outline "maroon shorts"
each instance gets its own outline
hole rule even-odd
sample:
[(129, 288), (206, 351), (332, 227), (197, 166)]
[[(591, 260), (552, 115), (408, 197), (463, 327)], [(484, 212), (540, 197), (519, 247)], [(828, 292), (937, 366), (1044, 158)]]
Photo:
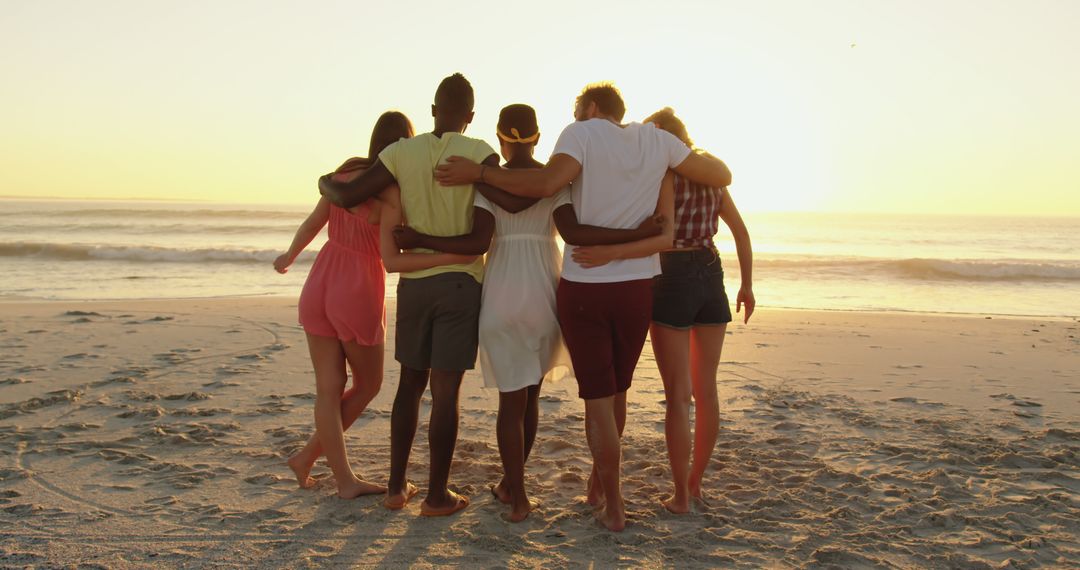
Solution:
[(560, 327), (569, 351), (579, 387), (579, 396), (583, 399), (594, 399), (608, 397), (629, 389), (634, 371), (648, 333), (653, 303), (652, 279), (606, 283), (585, 283), (560, 280), (557, 292), (557, 305)]

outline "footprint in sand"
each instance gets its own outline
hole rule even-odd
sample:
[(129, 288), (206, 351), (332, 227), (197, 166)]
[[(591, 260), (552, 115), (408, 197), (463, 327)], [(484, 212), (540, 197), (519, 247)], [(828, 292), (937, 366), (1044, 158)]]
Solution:
[(61, 360), (73, 360), (92, 359), (96, 359), (101, 358), (100, 355), (95, 354), (91, 353), (76, 353), (63, 356)]
[(90, 424), (83, 422), (75, 422), (61, 425), (56, 428), (62, 431), (71, 432), (79, 432), (92, 430), (101, 428), (102, 424)]
[(148, 402), (160, 400), (162, 398), (159, 394), (143, 391), (133, 390), (124, 392), (124, 397), (131, 401), (142, 402)]
[(260, 475), (250, 476), (245, 478), (244, 481), (251, 484), (258, 485), (273, 485), (283, 481), (288, 481), (288, 479), (271, 474), (258, 474)]
[(135, 384), (135, 379), (129, 376), (110, 376), (110, 377), (97, 381), (91, 384), (92, 387), (100, 387), (116, 383)]
[(197, 392), (193, 391), (193, 392), (174, 394), (164, 396), (165, 400), (175, 401), (179, 400), (196, 401), (211, 399), (211, 395), (201, 392)]
[(216, 389), (220, 388), (240, 386), (242, 384), (235, 382), (225, 382), (218, 380), (210, 382), (206, 383), (205, 382), (202, 386), (209, 389)]
[(153, 355), (154, 359), (166, 363), (174, 365), (184, 363), (187, 359), (177, 354), (169, 352), (171, 353), (160, 353)]
[(116, 416), (124, 419), (135, 418), (152, 419), (162, 417), (165, 413), (164, 409), (155, 405), (151, 405), (151, 406), (134, 409), (120, 413)]
[(214, 417), (231, 413), (231, 410), (220, 408), (199, 408), (183, 408), (169, 411), (168, 415), (176, 417)]
[(215, 373), (218, 377), (224, 377), (251, 373), (255, 371), (255, 368), (244, 366), (220, 366)]
[(27, 470), (19, 468), (0, 468), (0, 481), (8, 481), (20, 479), (28, 479), (34, 474)]

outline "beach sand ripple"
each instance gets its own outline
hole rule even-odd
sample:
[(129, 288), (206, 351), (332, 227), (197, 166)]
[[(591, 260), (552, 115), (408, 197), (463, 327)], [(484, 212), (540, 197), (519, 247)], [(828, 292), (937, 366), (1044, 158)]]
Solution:
[[(1046, 321), (1033, 358), (1016, 356), (1032, 323), (941, 317), (762, 311), (760, 324), (730, 337), (719, 379), (722, 417), (720, 437), (703, 487), (707, 498), (686, 515), (672, 515), (659, 502), (670, 490), (663, 426), (662, 386), (647, 348), (630, 395), (630, 419), (624, 439), (623, 481), (629, 524), (621, 535), (600, 528), (582, 497), (591, 464), (583, 430), (583, 408), (571, 379), (544, 385), (538, 440), (527, 470), (527, 488), (540, 505), (525, 522), (514, 525), (502, 519), (505, 509), (486, 489), (502, 475), (494, 429), (497, 396), (471, 371), (464, 382), (460, 433), (450, 487), (472, 498), (472, 507), (448, 520), (417, 517), (419, 500), (399, 513), (383, 509), (380, 497), (340, 500), (325, 464), (316, 465), (314, 489), (298, 490), (283, 461), (311, 435), (314, 390), (302, 331), (292, 324), (296, 303), (281, 299), (242, 300), (10, 305), (4, 308), (7, 341), (27, 347), (0, 364), (0, 446), (0, 566), (100, 565), (104, 567), (330, 566), (625, 567), (941, 567), (994, 568), (1074, 565), (1080, 557), (1080, 387), (1052, 371), (1076, 369), (1077, 344), (1063, 331), (1075, 323)], [(389, 414), (397, 379), (389, 347), (383, 391), (347, 436), (353, 467), (365, 478), (384, 482), (388, 463)], [(423, 490), (427, 476), (426, 421), (421, 420), (409, 475)], [(154, 331), (124, 335), (133, 321)], [(1010, 355), (986, 356), (1000, 346)]]

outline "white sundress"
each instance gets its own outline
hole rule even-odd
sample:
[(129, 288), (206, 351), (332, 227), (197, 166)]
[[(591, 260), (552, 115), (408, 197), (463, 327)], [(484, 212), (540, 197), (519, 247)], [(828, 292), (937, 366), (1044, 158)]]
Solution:
[(528, 209), (512, 214), (493, 204), (478, 192), (475, 198), (474, 205), (492, 213), (495, 219), (494, 238), (486, 259), (479, 324), (479, 354), (482, 372), (486, 387), (495, 387), (501, 392), (510, 392), (534, 385), (558, 370), (570, 371), (570, 360), (557, 322), (556, 290), (561, 273), (562, 257), (555, 240), (556, 232), (552, 217), (554, 210), (561, 205), (570, 203), (570, 193), (565, 189), (555, 196), (542, 199)]

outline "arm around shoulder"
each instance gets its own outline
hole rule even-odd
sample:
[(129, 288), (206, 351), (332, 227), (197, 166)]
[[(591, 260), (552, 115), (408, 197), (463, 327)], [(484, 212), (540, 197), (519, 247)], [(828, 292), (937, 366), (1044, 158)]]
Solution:
[(684, 177), (697, 183), (716, 188), (730, 186), (732, 179), (732, 174), (725, 163), (712, 155), (692, 152), (679, 165), (674, 168), (675, 172)]
[(569, 155), (555, 154), (545, 167), (533, 169), (507, 169), (495, 166), (481, 165), (461, 157), (454, 156), (447, 159), (447, 163), (436, 168), (436, 178), (442, 186), (450, 186), (474, 183), (487, 184), (517, 196), (528, 198), (541, 198), (553, 196), (575, 179), (581, 171), (581, 164)]
[(335, 176), (336, 172), (319, 177), (318, 186), (321, 194), (336, 205), (345, 208), (354, 207), (367, 200), (378, 195), (391, 185), (396, 184), (396, 180), (393, 175), (380, 160), (376, 160), (371, 166), (355, 177), (346, 176), (344, 181), (341, 176)]

